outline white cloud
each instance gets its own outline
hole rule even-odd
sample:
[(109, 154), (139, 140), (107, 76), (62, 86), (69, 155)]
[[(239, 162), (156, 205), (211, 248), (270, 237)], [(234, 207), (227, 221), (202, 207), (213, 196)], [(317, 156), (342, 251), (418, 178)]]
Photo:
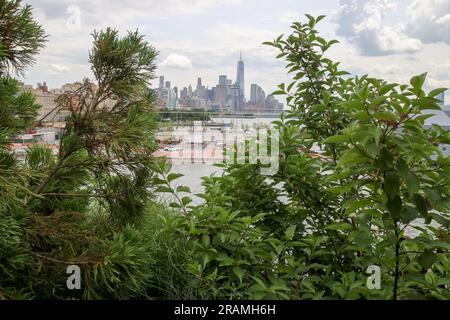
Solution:
[(414, 0), (408, 8), (408, 14), (410, 18), (407, 29), (409, 34), (419, 39), (425, 43), (442, 42), (450, 44), (450, 0)]
[(304, 19), (304, 14), (300, 13), (301, 12), (290, 11), (287, 11), (283, 12), (280, 18), (280, 21), (284, 23), (292, 23), (296, 21), (300, 21), (300, 20)]
[(338, 23), (337, 34), (346, 38), (357, 47), (362, 54), (370, 56), (384, 55), (415, 52), (421, 48), (421, 41), (411, 37), (405, 32), (405, 27), (401, 24), (397, 24), (393, 26), (389, 26), (385, 24), (385, 16), (386, 12), (395, 9), (397, 3), (389, 0), (340, 0), (340, 8), (334, 20)]
[(171, 54), (159, 65), (162, 67), (172, 68), (185, 70), (189, 69), (193, 67), (192, 64), (191, 60), (187, 57), (182, 55), (176, 54)]
[(50, 67), (52, 72), (57, 73), (66, 73), (70, 72), (70, 68), (64, 65), (56, 64), (51, 64)]

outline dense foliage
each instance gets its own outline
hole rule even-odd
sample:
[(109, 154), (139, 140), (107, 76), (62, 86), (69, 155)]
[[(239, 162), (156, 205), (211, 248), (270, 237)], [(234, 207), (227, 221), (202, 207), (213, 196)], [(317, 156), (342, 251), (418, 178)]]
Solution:
[[(69, 113), (57, 156), (46, 145), (35, 145), (30, 148), (24, 161), (16, 160), (8, 146), (12, 135), (32, 126), (37, 107), (31, 94), (27, 92), (19, 94), (17, 83), (2, 69), (0, 87), (1, 119), (0, 173), (0, 298), (131, 298), (143, 295), (149, 278), (151, 261), (148, 255), (149, 250), (140, 223), (144, 217), (152, 198), (151, 187), (154, 144), (153, 135), (155, 124), (152, 108), (153, 94), (147, 85), (154, 75), (156, 51), (136, 32), (130, 32), (121, 39), (116, 31), (108, 29), (94, 34), (94, 45), (89, 57), (95, 81), (86, 79), (57, 99), (58, 109)], [(45, 38), (39, 25), (32, 20), (29, 7), (18, 8), (20, 1), (3, 1), (0, 8), (2, 23), (11, 24), (9, 33), (1, 35), (1, 44), (20, 43), (16, 50), (10, 50), (0, 57), (0, 65), (14, 67), (20, 71), (32, 60), (30, 54), (34, 53)], [(68, 264), (82, 267), (82, 291), (69, 291), (66, 286)]]
[[(156, 51), (136, 31), (120, 37), (117, 31), (110, 29), (94, 33), (90, 61), (94, 80), (85, 79), (57, 99), (58, 111), (69, 113), (57, 156), (43, 144), (31, 146), (24, 161), (17, 160), (9, 147), (12, 136), (32, 126), (38, 108), (31, 93), (19, 92), (18, 83), (10, 77), (11, 68), (23, 72), (46, 39), (41, 27), (34, 21), (29, 7), (22, 7), (17, 0), (0, 1), (0, 24), (9, 23), (7, 33), (0, 34), (0, 299), (62, 299), (73, 298), (96, 299), (193, 299), (449, 299), (450, 269), (450, 158), (440, 151), (439, 145), (450, 143), (449, 131), (437, 126), (424, 128), (427, 109), (439, 109), (436, 96), (445, 89), (424, 92), (425, 74), (413, 77), (408, 85), (395, 84), (367, 76), (353, 77), (339, 69), (339, 64), (325, 57), (325, 53), (336, 41), (327, 41), (319, 36), (314, 26), (324, 17), (308, 17), (307, 23), (294, 23), (292, 34), (267, 43), (279, 50), (293, 79), (292, 83), (280, 85), (277, 94), (286, 95), (290, 108), (274, 125), (281, 133), (279, 171), (269, 178), (261, 174), (261, 165), (224, 165), (224, 175), (204, 178), (203, 203), (195, 205), (188, 187), (175, 185), (181, 175), (172, 172), (169, 163), (153, 158), (156, 117), (152, 110), (154, 97), (148, 83), (154, 76)], [(82, 290), (67, 290), (67, 265), (79, 265), (82, 270)], [(373, 265), (381, 267), (381, 289), (370, 290), (366, 284), (368, 267)], [(171, 207), (157, 203), (152, 192), (173, 194)], [(10, 43), (21, 43), (21, 47), (11, 51)]]
[[(181, 234), (189, 240), (194, 257), (187, 265), (198, 296), (204, 298), (237, 299), (321, 299), (326, 298), (349, 299), (449, 299), (450, 265), (449, 219), (450, 215), (450, 159), (441, 152), (439, 145), (449, 143), (449, 132), (436, 125), (425, 129), (426, 110), (439, 109), (437, 95), (446, 89), (438, 89), (426, 94), (423, 89), (427, 74), (413, 77), (409, 85), (401, 85), (366, 76), (354, 77), (339, 69), (339, 64), (328, 59), (324, 54), (336, 41), (327, 41), (319, 36), (314, 26), (324, 17), (308, 17), (308, 23), (293, 23), (293, 34), (266, 44), (281, 50), (279, 57), (286, 59), (288, 71), (293, 77), (293, 83), (280, 85), (277, 94), (286, 95), (291, 108), (275, 123), (281, 134), (279, 173), (269, 178), (261, 175), (258, 165), (230, 165), (222, 177), (205, 178), (204, 205), (185, 209), (187, 216), (179, 219)], [(381, 290), (370, 290), (367, 285), (367, 269), (371, 265), (381, 267)], [(186, 207), (190, 199), (182, 198), (179, 206)]]

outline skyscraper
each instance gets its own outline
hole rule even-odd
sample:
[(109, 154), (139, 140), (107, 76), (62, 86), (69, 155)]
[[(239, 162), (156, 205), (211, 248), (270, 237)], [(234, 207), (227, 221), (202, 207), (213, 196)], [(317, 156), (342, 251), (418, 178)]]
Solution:
[(225, 75), (220, 75), (219, 78), (219, 85), (224, 86), (227, 84), (227, 76)]
[(265, 98), (265, 93), (261, 87), (256, 84), (251, 84), (251, 96), (250, 100), (253, 104), (258, 105), (264, 105), (266, 97)]
[(164, 88), (164, 76), (160, 76), (159, 79), (159, 88), (162, 89)]
[(203, 84), (202, 86), (202, 79), (199, 77), (197, 81), (196, 93), (199, 98), (206, 98), (206, 88)]
[(237, 78), (236, 82), (241, 92), (242, 99), (245, 101), (245, 86), (244, 67), (244, 63), (242, 59), (242, 53), (240, 53), (240, 58), (237, 65)]

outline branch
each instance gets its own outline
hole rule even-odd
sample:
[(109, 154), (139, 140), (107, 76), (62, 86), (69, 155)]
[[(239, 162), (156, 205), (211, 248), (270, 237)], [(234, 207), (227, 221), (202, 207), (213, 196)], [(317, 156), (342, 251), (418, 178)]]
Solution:
[(55, 263), (59, 264), (70, 265), (88, 265), (90, 264), (95, 265), (100, 264), (103, 262), (101, 261), (66, 261), (53, 258), (46, 256), (33, 252), (30, 254), (40, 259)]

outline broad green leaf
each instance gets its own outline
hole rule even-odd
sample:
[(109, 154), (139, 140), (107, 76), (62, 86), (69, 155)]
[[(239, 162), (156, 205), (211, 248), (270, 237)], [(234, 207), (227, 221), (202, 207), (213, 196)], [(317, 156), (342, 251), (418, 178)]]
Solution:
[(181, 199), (183, 206), (185, 206), (189, 205), (192, 201), (193, 200), (189, 197), (184, 197)]
[(401, 217), (402, 207), (402, 201), (399, 195), (396, 196), (392, 198), (391, 199), (390, 197), (386, 204), (386, 206), (388, 209), (391, 215), (394, 219), (397, 219)]
[(399, 192), (400, 183), (399, 176), (394, 172), (391, 171), (386, 173), (386, 175), (384, 183), (384, 189), (387, 196), (391, 199), (396, 198)]
[(407, 224), (415, 220), (418, 216), (418, 212), (416, 208), (414, 208), (407, 206), (409, 207), (404, 208), (401, 215), (401, 219), (403, 223)]
[(410, 81), (411, 86), (415, 89), (415, 93), (419, 93), (422, 88), (425, 82), (427, 75), (427, 73), (423, 73), (423, 74), (413, 77)]
[(436, 254), (430, 250), (426, 250), (419, 258), (418, 261), (419, 263), (424, 269), (428, 269), (438, 260)]
[(420, 186), (420, 182), (416, 175), (410, 170), (406, 162), (402, 159), (400, 159), (399, 161), (398, 159), (396, 166), (399, 174), (404, 181), (407, 187), (408, 191), (411, 196), (419, 190)]
[(349, 137), (348, 137), (344, 135), (337, 135), (329, 137), (322, 142), (325, 144), (333, 144), (338, 143), (349, 142)]
[(178, 186), (176, 190), (179, 193), (183, 192), (186, 193), (191, 193), (191, 191), (189, 187), (185, 186)]
[(167, 176), (167, 180), (170, 182), (171, 182), (184, 176), (183, 174), (175, 173), (171, 173)]
[(374, 114), (373, 113), (373, 118), (382, 120), (397, 121), (398, 121), (398, 115), (397, 117), (394, 113), (387, 111), (383, 112), (378, 112)]
[(325, 227), (326, 230), (336, 230), (334, 231), (341, 230), (343, 231), (348, 230), (353, 230), (353, 226), (349, 223), (344, 222), (340, 223), (336, 223), (330, 224), (326, 226)]
[(437, 88), (439, 89), (435, 89), (430, 92), (428, 96), (434, 98), (438, 96), (448, 90), (447, 88)]
[(421, 215), (426, 216), (428, 212), (427, 205), (425, 200), (421, 195), (417, 194), (414, 195), (414, 200), (417, 209)]

